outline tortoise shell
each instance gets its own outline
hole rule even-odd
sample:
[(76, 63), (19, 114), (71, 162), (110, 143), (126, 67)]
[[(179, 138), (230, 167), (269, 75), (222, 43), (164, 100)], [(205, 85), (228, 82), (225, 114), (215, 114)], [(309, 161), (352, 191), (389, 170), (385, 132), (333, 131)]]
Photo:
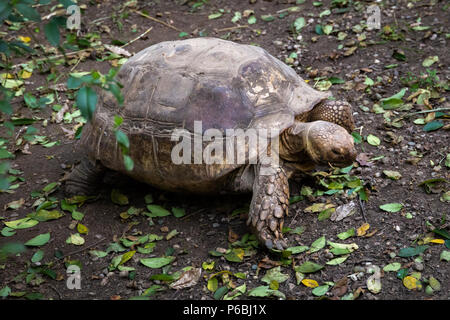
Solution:
[[(196, 38), (185, 40), (161, 42), (142, 50), (127, 61), (118, 72), (117, 79), (123, 85), (124, 105), (120, 108), (110, 92), (102, 92), (92, 121), (84, 129), (82, 143), (91, 158), (99, 160), (107, 167), (124, 172), (142, 181), (170, 190), (201, 191), (219, 185), (215, 182), (243, 165), (241, 164), (228, 164), (223, 161), (211, 165), (173, 164), (170, 158), (173, 147), (176, 143), (170, 139), (173, 129), (182, 128), (193, 134), (195, 121), (201, 121), (202, 134), (209, 129), (218, 129), (225, 138), (226, 129), (242, 129), (255, 128), (284, 130), (292, 125), (296, 116), (309, 112), (318, 102), (328, 97), (330, 93), (317, 91), (309, 86), (289, 67), (260, 47), (240, 44), (215, 38)], [(113, 118), (117, 113), (124, 119), (121, 129), (128, 134), (130, 142), (130, 154), (136, 166), (132, 172), (126, 172), (113, 133)], [(191, 181), (180, 182), (180, 175)]]

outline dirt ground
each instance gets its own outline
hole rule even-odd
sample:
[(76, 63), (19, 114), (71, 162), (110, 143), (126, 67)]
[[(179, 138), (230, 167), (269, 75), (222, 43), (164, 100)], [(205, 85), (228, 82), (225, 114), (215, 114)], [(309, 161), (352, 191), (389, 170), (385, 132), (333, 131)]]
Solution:
[[(124, 299), (148, 297), (155, 300), (182, 299), (220, 299), (226, 293), (231, 297), (235, 288), (247, 289), (235, 299), (255, 299), (253, 288), (265, 286), (262, 295), (291, 300), (334, 299), (391, 300), (445, 300), (450, 298), (449, 236), (449, 180), (450, 176), (449, 93), (449, 7), (447, 1), (380, 1), (381, 29), (366, 29), (368, 1), (268, 1), (82, 1), (81, 36), (106, 44), (128, 43), (152, 27), (152, 31), (123, 47), (132, 54), (161, 41), (202, 36), (222, 37), (241, 43), (257, 45), (293, 67), (297, 73), (311, 85), (329, 87), (336, 97), (347, 99), (352, 104), (357, 128), (354, 139), (363, 138), (356, 145), (359, 155), (347, 177), (358, 180), (368, 198), (365, 202), (347, 187), (334, 189), (329, 184), (333, 178), (323, 176), (334, 171), (329, 168), (320, 168), (324, 174), (290, 182), (291, 198), (303, 194), (303, 200), (291, 204), (285, 224), (290, 247), (311, 245), (322, 237), (334, 243), (357, 244), (357, 249), (349, 253), (346, 260), (334, 265), (325, 263), (340, 256), (328, 243), (315, 252), (306, 251), (290, 255), (267, 251), (250, 240), (238, 242), (247, 237), (246, 214), (252, 195), (210, 197), (168, 193), (111, 173), (107, 176), (99, 197), (88, 201), (76, 209), (85, 215), (79, 221), (60, 205), (65, 197), (63, 185), (44, 197), (57, 205), (48, 209), (64, 213), (64, 217), (39, 223), (33, 227), (15, 230), (13, 235), (2, 233), (0, 243), (25, 242), (40, 234), (50, 233), (51, 239), (41, 247), (26, 246), (26, 251), (0, 262), (0, 290), (10, 287), (7, 299)], [(29, 145), (22, 139), (26, 126), (16, 126), (13, 141), (8, 140), (7, 149), (15, 154), (12, 164), (19, 187), (0, 193), (0, 218), (3, 223), (23, 218), (36, 210), (35, 201), (40, 198), (36, 193), (52, 182), (58, 182), (81, 158), (76, 139), (65, 132), (77, 125), (77, 121), (56, 123), (51, 117), (56, 113), (50, 105), (37, 112), (29, 110), (19, 96), (13, 115), (19, 118), (39, 118), (34, 124), (39, 134), (59, 143), (47, 148), (40, 144)], [(56, 66), (54, 70), (34, 74), (26, 83), (26, 90), (37, 94), (52, 71), (62, 75), (56, 83), (65, 83), (67, 72), (98, 70), (104, 75), (118, 59), (104, 60), (107, 50), (89, 49), (86, 55), (75, 55), (72, 64)], [(355, 213), (337, 221), (322, 217), (326, 212), (309, 208), (314, 204), (329, 204), (336, 208), (350, 202), (355, 204)], [(203, 270), (197, 282), (180, 289), (170, 288), (185, 267)], [(144, 213), (149, 202), (152, 195), (152, 203), (168, 209), (182, 208), (184, 216), (150, 217)], [(68, 289), (67, 265), (81, 265), (81, 289)], [(382, 100), (399, 92), (408, 87), (400, 108), (383, 108)], [(159, 268), (148, 268), (140, 260), (153, 257), (175, 257), (171, 263)], [(162, 236), (151, 251), (135, 241), (149, 234)], [(371, 226), (365, 233), (343, 240), (336, 236), (352, 228), (361, 232), (365, 222)], [(318, 272), (301, 273), (297, 267), (308, 261), (324, 266)], [(57, 92), (60, 105), (67, 102), (72, 113), (73, 94), (66, 90)], [(114, 188), (127, 197), (129, 203), (121, 205), (112, 202), (110, 194)], [(12, 30), (5, 24), (0, 28), (10, 37), (27, 36), (26, 29)], [(89, 229), (81, 235), (85, 244), (77, 245), (66, 242), (70, 236), (85, 231), (77, 222)], [(424, 103), (411, 96), (418, 89), (426, 89), (432, 94)], [(394, 212), (383, 211), (379, 206), (390, 203), (401, 203), (401, 210)], [(440, 122), (444, 127), (427, 131), (423, 123)], [(122, 264), (113, 258), (137, 250), (128, 261), (122, 256)], [(13, 64), (40, 58), (27, 56), (14, 59)], [(409, 256), (404, 254), (406, 248), (426, 250)], [(45, 253), (37, 263), (31, 260), (39, 249)], [(8, 208), (8, 204), (21, 199), (23, 203), (16, 209)], [(443, 112), (410, 114), (431, 109), (443, 108)], [(425, 59), (435, 56), (439, 59), (426, 68)], [(35, 36), (43, 45), (48, 45), (41, 31)], [(300, 17), (305, 17), (305, 25), (296, 32), (294, 22), (301, 28)], [(241, 12), (241, 20), (232, 23), (235, 12)], [(51, 6), (42, 6), (40, 14), (48, 14)], [(145, 12), (156, 20), (139, 15), (136, 11)], [(108, 253), (103, 257), (95, 256), (99, 251)], [(131, 207), (143, 209), (136, 215)]]

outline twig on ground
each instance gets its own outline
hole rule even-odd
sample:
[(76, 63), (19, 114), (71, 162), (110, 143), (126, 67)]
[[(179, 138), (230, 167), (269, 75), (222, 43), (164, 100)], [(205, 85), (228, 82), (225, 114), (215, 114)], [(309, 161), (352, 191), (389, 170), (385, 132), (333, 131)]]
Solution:
[(219, 29), (215, 29), (215, 33), (216, 32), (231, 31), (237, 29), (243, 28), (247, 28), (250, 26), (246, 25), (240, 25), (236, 26), (230, 27)]
[(167, 23), (156, 18), (152, 17), (137, 10), (134, 10), (132, 11), (142, 16), (151, 20), (159, 23), (163, 25), (179, 32), (181, 32), (181, 30)]
[(361, 210), (361, 212), (362, 216), (365, 222), (367, 223), (367, 220), (365, 214), (365, 209), (361, 199), (358, 194), (359, 205)]
[(130, 44), (141, 38), (151, 31), (154, 28), (152, 27), (151, 27), (148, 29), (143, 33), (137, 37), (132, 40), (121, 46), (119, 47), (123, 47), (122, 48), (129, 45)]

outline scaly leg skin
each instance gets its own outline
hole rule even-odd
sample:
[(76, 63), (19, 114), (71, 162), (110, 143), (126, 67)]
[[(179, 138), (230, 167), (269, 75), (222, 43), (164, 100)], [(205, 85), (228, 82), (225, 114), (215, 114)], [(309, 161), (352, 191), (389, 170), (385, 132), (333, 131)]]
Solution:
[(92, 195), (98, 193), (98, 187), (104, 174), (105, 169), (102, 165), (98, 163), (94, 163), (85, 157), (73, 170), (70, 174), (65, 180), (65, 193), (68, 195)]
[(253, 230), (260, 242), (270, 249), (274, 248), (282, 250), (288, 246), (281, 232), (284, 221), (284, 216), (288, 214), (289, 198), (289, 187), (287, 175), (282, 167), (274, 168), (269, 175), (263, 165), (258, 165), (255, 179), (253, 187), (253, 196), (250, 207), (249, 216), (247, 223)]
[(352, 108), (350, 104), (345, 101), (339, 100), (334, 101), (332, 100), (326, 100), (315, 106), (311, 112), (308, 121), (322, 120), (334, 123), (339, 125), (343, 127), (350, 133), (355, 129), (355, 125), (352, 113)]

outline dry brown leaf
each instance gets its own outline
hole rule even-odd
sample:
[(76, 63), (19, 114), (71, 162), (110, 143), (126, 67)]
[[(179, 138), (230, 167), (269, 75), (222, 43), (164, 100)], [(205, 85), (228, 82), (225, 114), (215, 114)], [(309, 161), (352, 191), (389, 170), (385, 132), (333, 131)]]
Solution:
[(200, 277), (202, 272), (202, 268), (193, 268), (193, 269), (183, 272), (178, 280), (170, 284), (170, 288), (178, 290), (196, 285)]

